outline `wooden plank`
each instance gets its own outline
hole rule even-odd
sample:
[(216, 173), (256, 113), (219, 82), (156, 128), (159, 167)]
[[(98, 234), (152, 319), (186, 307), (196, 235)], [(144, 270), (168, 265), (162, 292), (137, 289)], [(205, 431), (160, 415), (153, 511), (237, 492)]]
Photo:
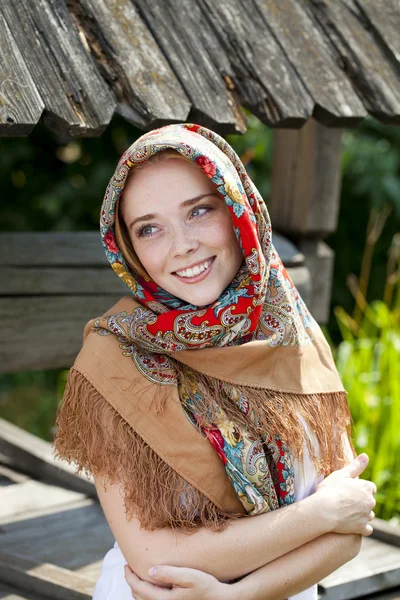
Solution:
[(94, 230), (89, 232), (32, 232), (0, 233), (0, 264), (7, 267), (16, 266), (30, 267), (37, 266), (43, 267), (52, 266), (62, 266), (67, 267), (76, 266), (97, 267), (109, 265), (101, 245), (100, 234)]
[(334, 259), (335, 258), (334, 251), (322, 241), (305, 238), (298, 242), (299, 246), (304, 254), (306, 261), (306, 265), (310, 273), (311, 281), (311, 291), (309, 300), (306, 304), (313, 316), (319, 324), (325, 324), (329, 321), (332, 283), (333, 279)]
[(75, 468), (64, 461), (55, 459), (52, 444), (24, 430), (5, 420), (0, 418), (0, 452), (11, 458), (13, 466), (20, 469), (25, 473), (52, 483), (66, 486), (71, 490), (97, 499), (97, 495), (92, 478), (88, 479), (83, 475), (79, 476), (75, 475)]
[(288, 275), (293, 281), (300, 295), (306, 304), (308, 305), (311, 299), (312, 289), (312, 280), (309, 269), (305, 266), (293, 269), (288, 267), (287, 271)]
[(370, 594), (400, 586), (400, 549), (372, 538), (363, 538), (360, 554), (323, 580), (320, 584), (321, 597), (325, 600), (348, 600), (354, 598), (362, 598)]
[(35, 557), (35, 560), (51, 564), (83, 574), (95, 584), (101, 569), (101, 562), (105, 555), (113, 546), (115, 541), (101, 507), (95, 500), (87, 500), (55, 507), (50, 507), (27, 514), (26, 518), (15, 519), (11, 522), (2, 524), (1, 545), (3, 551), (26, 558)]
[(271, 191), (268, 207), (273, 225), (279, 231), (284, 233), (323, 235), (335, 231), (337, 223), (339, 208), (340, 184), (341, 129), (329, 129), (312, 118), (300, 131), (286, 131), (282, 130), (275, 132), (273, 162), (271, 184)]
[[(273, 127), (299, 127), (311, 116), (313, 109), (313, 100), (289, 60), (279, 40), (275, 38), (263, 19), (255, 0), (220, 0), (216, 3), (212, 0), (203, 0), (199, 5), (203, 16), (196, 34), (204, 37), (205, 23), (210, 24), (212, 33), (208, 48), (213, 60), (237, 94), (244, 105), (264, 123)], [(215, 39), (219, 40), (220, 48), (211, 42)], [(188, 31), (192, 35), (192, 26)], [(201, 42), (206, 45), (206, 41)]]
[(286, 268), (294, 268), (304, 266), (305, 262), (305, 257), (291, 241), (281, 235), (277, 233), (272, 233), (272, 243), (279, 255)]
[(37, 595), (34, 596), (26, 592), (21, 592), (23, 591), (16, 589), (18, 588), (11, 587), (5, 584), (0, 581), (0, 598), (3, 600), (40, 600)]
[(100, 294), (113, 296), (118, 295), (122, 296), (128, 294), (129, 290), (123, 282), (116, 275), (108, 265), (101, 268), (71, 268), (59, 267), (55, 268), (21, 267), (0, 267), (0, 295), (5, 296), (33, 295), (37, 296), (61, 294), (66, 295), (85, 295)]
[[(14, 469), (10, 468), (10, 464), (4, 464), (1, 459), (0, 466), (0, 495), (1, 493), (1, 488), (6, 486), (13, 485), (19, 483), (25, 482), (25, 481), (29, 480), (29, 477), (23, 473), (19, 472)], [(5, 455), (0, 455), (0, 458), (3, 459)], [(0, 508), (1, 511), (1, 505)]]
[[(191, 103), (192, 108), (189, 120), (208, 126), (222, 133), (246, 131), (246, 119), (236, 95), (224, 79), (229, 73), (221, 70), (220, 64), (227, 62), (227, 58), (208, 22), (203, 16), (200, 9), (200, 3), (189, 0), (133, 0), (134, 5), (154, 37), (163, 53), (176, 74)], [(177, 19), (179, 19), (180, 27), (176, 27)], [(215, 52), (210, 57), (213, 48)]]
[(35, 561), (22, 558), (18, 556), (0, 552), (0, 578), (6, 583), (10, 585), (15, 586), (30, 593), (40, 594), (47, 598), (54, 600), (91, 600), (94, 587), (92, 582), (86, 579), (84, 576), (51, 564), (41, 563)]
[(55, 507), (59, 509), (65, 504), (82, 499), (86, 497), (81, 493), (59, 487), (30, 479), (26, 481), (5, 487), (0, 489), (0, 524), (9, 523), (22, 518), (28, 518), (39, 510), (43, 512), (50, 508)]
[(393, 62), (400, 63), (400, 6), (398, 0), (361, 0), (363, 1), (355, 0), (360, 14), (364, 16), (368, 26), (375, 38), (375, 42), (380, 44), (385, 50)]
[(0, 298), (0, 319), (3, 323), (2, 340), (0, 347), (0, 372), (13, 372), (38, 368), (45, 369), (63, 368), (71, 366), (82, 345), (82, 335), (85, 324), (91, 319), (101, 315), (118, 301), (122, 294), (114, 295), (92, 295), (89, 300), (86, 296), (53, 296), (23, 297), (9, 296)]
[(92, 59), (83, 44), (70, 16), (64, 0), (21, 0), (17, 3), (3, 3), (2, 11), (36, 86), (45, 105), (43, 120), (46, 125), (58, 133), (68, 136), (100, 135), (110, 121), (116, 107), (116, 103), (110, 91), (100, 75)]
[(400, 547), (400, 526), (392, 524), (388, 522), (381, 519), (375, 518), (373, 524), (374, 531), (373, 536), (374, 538), (387, 543), (395, 546)]
[[(386, 123), (400, 124), (400, 79), (398, 75), (400, 65), (398, 57), (390, 56), (375, 38), (371, 27), (365, 27), (365, 13), (360, 12), (359, 6), (363, 3), (357, 4), (356, 0), (345, 0), (330, 2), (322, 2), (318, 0), (302, 0), (304, 6), (313, 17), (317, 26), (321, 28), (330, 44), (335, 59), (348, 76), (366, 108), (370, 114)], [(383, 3), (379, 3), (384, 11)], [(397, 14), (400, 9), (397, 4)]]
[(0, 62), (1, 66), (0, 79), (0, 136), (27, 136), (39, 120), (44, 109), (44, 104), (42, 100), (10, 29), (2, 14), (0, 14)]
[(302, 3), (297, 0), (255, 0), (266, 30), (270, 30), (285, 50), (286, 55), (303, 82), (305, 87), (313, 98), (314, 104), (313, 116), (325, 125), (346, 126), (354, 125), (362, 118), (366, 116), (367, 112), (352, 86), (350, 81), (334, 59), (324, 36), (304, 9)]
[(80, 2), (70, 1), (69, 8), (81, 33), (87, 40), (90, 50), (98, 65), (100, 71), (113, 90), (119, 103), (117, 111), (138, 127), (149, 129), (167, 123), (185, 121), (191, 108), (191, 104), (178, 80), (150, 32), (135, 8), (129, 0), (120, 0), (116, 3), (105, 0), (80, 0)]

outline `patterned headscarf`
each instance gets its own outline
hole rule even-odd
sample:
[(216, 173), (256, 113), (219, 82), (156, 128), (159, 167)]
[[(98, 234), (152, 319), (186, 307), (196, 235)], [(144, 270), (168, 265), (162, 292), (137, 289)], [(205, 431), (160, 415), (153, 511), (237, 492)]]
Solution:
[[(237, 495), (248, 513), (256, 514), (294, 501), (294, 476), (287, 438), (282, 438), (273, 423), (283, 423), (285, 418), (300, 430), (298, 414), (302, 415), (315, 431), (330, 466), (344, 458), (339, 446), (349, 421), (346, 397), (335, 369), (331, 355), (319, 327), (308, 311), (272, 244), (270, 219), (264, 202), (237, 155), (228, 143), (214, 132), (195, 124), (177, 124), (160, 128), (147, 133), (134, 142), (122, 156), (107, 188), (101, 212), (101, 236), (106, 255), (114, 271), (127, 285), (136, 303), (133, 310), (105, 316), (95, 321), (94, 326), (100, 335), (115, 335), (125, 356), (131, 357), (140, 373), (156, 385), (179, 385), (180, 399), (188, 417), (207, 437), (220, 457)], [(145, 162), (155, 154), (171, 148), (194, 162), (215, 186), (229, 209), (235, 234), (244, 257), (242, 268), (216, 301), (205, 307), (192, 306), (161, 288), (149, 277), (133, 271), (117, 245), (114, 227), (116, 205), (131, 169)], [(245, 354), (249, 351), (264, 352), (266, 376), (252, 387), (233, 385), (233, 378), (224, 376), (225, 362), (214, 375), (202, 365), (202, 359), (210, 356), (210, 350), (240, 347)], [(219, 381), (213, 410), (205, 408), (204, 389), (209, 388)], [(177, 361), (187, 365), (186, 384), (182, 386), (176, 367)], [(254, 438), (254, 427), (258, 425), (259, 436)], [(273, 360), (280, 356), (278, 367)], [(269, 430), (260, 429), (261, 425), (268, 426)], [(283, 386), (276, 383), (280, 376)]]

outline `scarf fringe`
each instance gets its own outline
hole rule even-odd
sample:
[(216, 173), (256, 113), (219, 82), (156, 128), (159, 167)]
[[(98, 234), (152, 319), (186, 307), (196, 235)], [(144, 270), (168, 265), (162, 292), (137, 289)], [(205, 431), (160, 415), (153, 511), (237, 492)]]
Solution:
[[(230, 384), (226, 382), (189, 369), (186, 365), (174, 360), (174, 366), (177, 370), (181, 397), (190, 397), (197, 388), (202, 398), (199, 402), (196, 396), (196, 410), (201, 416), (204, 427), (218, 426), (218, 423), (230, 421), (244, 431), (248, 432), (253, 439), (262, 439), (266, 444), (270, 438), (279, 435), (281, 440), (289, 447), (292, 457), (303, 460), (305, 451), (309, 454), (318, 474), (326, 476), (333, 471), (342, 468), (356, 455), (351, 439), (351, 416), (345, 391), (313, 394), (302, 394)], [(316, 438), (318, 445), (311, 439), (298, 415), (301, 415)], [(243, 405), (240, 399), (246, 399), (252, 409), (247, 415), (238, 407)]]
[[(137, 517), (143, 528), (149, 530), (164, 528), (178, 528), (183, 532), (190, 533), (201, 527), (208, 527), (215, 531), (220, 531), (226, 528), (229, 520), (243, 516), (223, 512), (195, 488), (188, 483), (158, 456), (87, 380), (80, 372), (72, 368), (69, 374), (63, 399), (58, 408), (56, 422), (56, 435), (53, 443), (56, 457), (64, 459), (69, 463), (75, 463), (77, 474), (83, 472), (104, 478), (105, 485), (120, 484), (122, 490), (127, 519)], [(165, 400), (165, 393), (159, 396)]]

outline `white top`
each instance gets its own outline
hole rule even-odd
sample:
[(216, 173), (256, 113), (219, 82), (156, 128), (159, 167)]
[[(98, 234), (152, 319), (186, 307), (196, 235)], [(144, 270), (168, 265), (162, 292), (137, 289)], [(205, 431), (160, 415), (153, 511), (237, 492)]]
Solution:
[[(124, 566), (127, 562), (124, 557), (116, 541), (114, 546), (106, 555), (103, 561), (101, 572), (94, 591), (93, 600), (132, 600), (132, 592), (125, 579), (124, 570)], [(318, 484), (322, 478), (317, 480), (316, 472), (313, 464), (308, 454), (305, 454), (304, 462), (302, 463), (295, 459), (293, 466), (295, 474), (295, 492), (296, 502), (314, 493)], [(317, 584), (295, 596), (291, 596), (289, 600), (317, 600)], [(310, 432), (304, 421), (299, 415), (305, 426), (313, 442), (316, 443), (315, 438)]]

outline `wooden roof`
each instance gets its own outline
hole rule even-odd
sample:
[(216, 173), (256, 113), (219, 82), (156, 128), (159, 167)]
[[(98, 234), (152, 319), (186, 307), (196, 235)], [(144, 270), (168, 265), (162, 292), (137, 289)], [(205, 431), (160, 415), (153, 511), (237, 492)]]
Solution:
[(19, 0), (4, 0), (0, 7), (0, 136), (28, 135), (40, 119), (53, 130), (64, 136), (100, 136), (116, 111), (143, 130), (170, 122), (195, 121), (223, 132), (244, 131), (246, 127), (242, 104), (270, 127), (299, 127), (312, 115), (322, 123), (333, 126), (354, 125), (369, 113), (385, 123), (400, 124), (400, 1), (395, 0)]

